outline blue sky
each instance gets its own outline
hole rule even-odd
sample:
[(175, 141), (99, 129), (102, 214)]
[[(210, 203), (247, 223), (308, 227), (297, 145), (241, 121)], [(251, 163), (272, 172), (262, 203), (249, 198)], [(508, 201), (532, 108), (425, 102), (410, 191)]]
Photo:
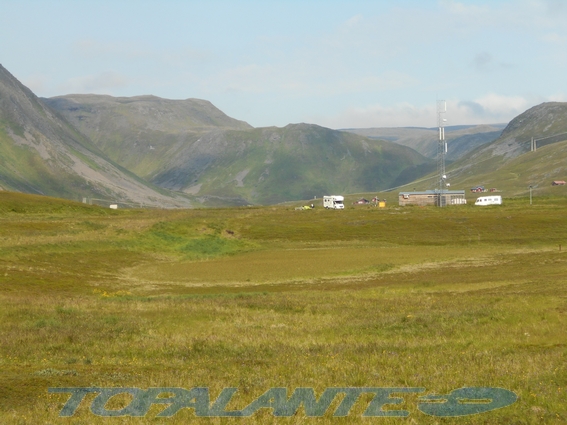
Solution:
[(304, 121), (332, 128), (417, 126), (436, 127), (436, 99), (447, 99), (447, 125), (505, 123), (532, 106), (548, 101), (567, 101), (567, 0), (418, 1), (306, 0), (271, 1), (169, 0), (150, 1), (118, 0), (0, 0), (0, 63), (41, 98), (73, 93), (89, 93), (129, 96), (149, 94), (172, 99), (198, 98), (207, 100), (232, 117), (243, 120), (256, 127), (277, 126)]

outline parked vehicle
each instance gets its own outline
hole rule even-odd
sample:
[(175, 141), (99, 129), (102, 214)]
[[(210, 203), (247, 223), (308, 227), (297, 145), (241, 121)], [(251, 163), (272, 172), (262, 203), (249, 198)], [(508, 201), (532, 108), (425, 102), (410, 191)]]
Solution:
[(371, 202), (364, 198), (362, 198), (357, 201), (353, 202), (353, 205), (361, 205), (368, 204)]
[(502, 197), (499, 195), (495, 196), (485, 196), (477, 198), (475, 205), (483, 206), (490, 205), (501, 205), (502, 203)]
[(323, 199), (323, 206), (328, 209), (344, 209), (344, 197), (339, 195), (334, 195), (330, 196), (324, 196)]

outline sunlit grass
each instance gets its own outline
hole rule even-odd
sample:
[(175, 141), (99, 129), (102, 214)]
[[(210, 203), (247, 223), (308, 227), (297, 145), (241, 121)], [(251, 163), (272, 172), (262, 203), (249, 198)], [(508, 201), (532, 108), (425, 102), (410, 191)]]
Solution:
[[(514, 201), (502, 208), (482, 209), (469, 208), (349, 209), (339, 212), (318, 210), (295, 212), (292, 207), (187, 211), (118, 211), (106, 216), (100, 210), (77, 206), (63, 207), (25, 199), (0, 213), (0, 422), (10, 424), (60, 423), (59, 413), (68, 396), (46, 393), (49, 387), (80, 386), (123, 387), (209, 387), (213, 398), (225, 387), (239, 387), (232, 407), (239, 410), (271, 387), (313, 387), (319, 395), (326, 387), (425, 387), (428, 393), (443, 393), (469, 385), (512, 389), (520, 398), (513, 406), (479, 415), (450, 419), (429, 418), (416, 409), (417, 395), (406, 395), (402, 407), (410, 412), (409, 419), (372, 419), (387, 423), (529, 424), (566, 422), (567, 354), (567, 227), (564, 223), (565, 200), (555, 200), (531, 210)], [(170, 423), (367, 423), (358, 404), (347, 418), (331, 417), (332, 410), (322, 418), (306, 418), (301, 411), (293, 418), (274, 418), (268, 408), (247, 419), (196, 418), (189, 408), (166, 420)], [(100, 418), (88, 411), (92, 396), (87, 397), (69, 423), (153, 423), (160, 407), (154, 406), (146, 418)]]

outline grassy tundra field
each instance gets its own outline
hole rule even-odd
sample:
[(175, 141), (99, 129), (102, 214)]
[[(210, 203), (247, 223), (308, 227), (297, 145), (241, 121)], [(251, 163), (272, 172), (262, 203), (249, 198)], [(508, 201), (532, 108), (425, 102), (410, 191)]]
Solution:
[[(189, 210), (112, 210), (42, 197), (0, 192), (0, 424), (183, 424), (192, 422), (207, 424), (311, 423), (316, 424), (378, 423), (391, 424), (567, 424), (567, 198), (534, 199), (532, 207), (527, 199), (505, 199), (503, 206), (409, 207), (348, 207), (343, 211), (314, 210), (294, 211), (293, 207), (277, 207)], [(272, 407), (275, 400), (260, 397), (273, 386), (287, 389), (288, 396), (298, 387), (313, 388), (317, 398), (328, 388), (421, 388), (421, 392), (393, 393), (399, 399), (383, 406), (384, 412), (406, 410), (408, 417), (362, 417), (372, 398), (367, 392), (359, 397), (346, 416), (332, 416), (344, 396), (338, 395), (321, 417), (308, 417), (303, 407), (289, 417), (275, 417), (273, 409), (264, 406), (247, 418), (198, 417), (194, 408), (184, 408), (167, 418), (157, 416), (168, 404), (153, 403), (145, 416), (104, 417), (90, 411), (97, 393), (87, 393), (72, 416), (59, 417), (71, 393), (50, 393), (47, 389), (68, 387), (131, 388), (207, 388), (212, 403), (226, 387), (238, 388), (225, 411), (241, 410), (257, 399)], [(517, 400), (506, 407), (481, 413), (448, 418), (425, 414), (418, 408), (421, 395), (442, 395), (467, 387), (503, 388), (515, 392)], [(129, 405), (133, 397), (123, 393), (109, 399), (105, 411), (119, 411)]]

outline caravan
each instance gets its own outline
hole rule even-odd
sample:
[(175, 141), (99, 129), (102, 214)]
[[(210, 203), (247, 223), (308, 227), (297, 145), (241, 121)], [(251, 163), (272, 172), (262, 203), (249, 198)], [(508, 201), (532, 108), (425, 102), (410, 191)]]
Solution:
[(334, 195), (332, 196), (324, 196), (323, 199), (323, 204), (324, 208), (331, 209), (344, 209), (344, 196)]
[(475, 205), (483, 206), (490, 205), (501, 205), (502, 203), (502, 198), (499, 194), (498, 196), (485, 196), (477, 198)]

